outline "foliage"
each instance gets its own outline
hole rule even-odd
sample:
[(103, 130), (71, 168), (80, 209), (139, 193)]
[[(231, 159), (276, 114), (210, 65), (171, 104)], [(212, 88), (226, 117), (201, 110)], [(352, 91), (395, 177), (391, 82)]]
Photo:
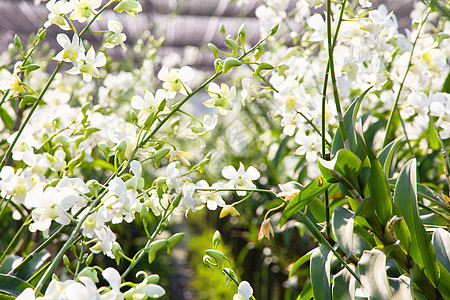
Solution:
[[(179, 231), (193, 214), (205, 208), (213, 212), (214, 226), (219, 215), (221, 231), (206, 230), (200, 237), (191, 236), (192, 259), (203, 261), (205, 269), (197, 270), (194, 286), (208, 273), (220, 276), (220, 284), (235, 285), (222, 294), (235, 299), (293, 298), (302, 299), (442, 299), (450, 298), (450, 209), (448, 148), (450, 137), (450, 96), (448, 87), (450, 46), (448, 6), (437, 1), (415, 3), (411, 29), (401, 34), (395, 16), (382, 5), (374, 9), (369, 1), (296, 1), (296, 7), (287, 15), (288, 1), (264, 1), (255, 12), (260, 21), (261, 40), (249, 46), (245, 24), (233, 32), (221, 25), (222, 45), (207, 44), (215, 59), (210, 75), (188, 67), (184, 57), (175, 65), (157, 53), (163, 42), (147, 32), (130, 48), (122, 62), (112, 58), (107, 50), (120, 45), (124, 52), (128, 47), (121, 23), (113, 19), (103, 23), (104, 31), (91, 33), (104, 36), (101, 47), (87, 44), (85, 35), (106, 11), (134, 16), (143, 10), (138, 0), (51, 0), (47, 2), (48, 20), (26, 44), (16, 35), (9, 51), (2, 54), (0, 76), (2, 131), (0, 135), (0, 225), (0, 291), (5, 298), (33, 299), (69, 296), (82, 299), (143, 299), (164, 297), (172, 271), (166, 259), (186, 236)], [(57, 35), (58, 53), (45, 47), (49, 26), (65, 30)], [(223, 289), (212, 286), (216, 297), (221, 297)], [(209, 235), (212, 247), (201, 242)], [(229, 252), (220, 247), (225, 242), (233, 251)], [(213, 298), (209, 291), (199, 297)], [(317, 241), (312, 250), (310, 235)], [(312, 10), (324, 6), (324, 12)]]

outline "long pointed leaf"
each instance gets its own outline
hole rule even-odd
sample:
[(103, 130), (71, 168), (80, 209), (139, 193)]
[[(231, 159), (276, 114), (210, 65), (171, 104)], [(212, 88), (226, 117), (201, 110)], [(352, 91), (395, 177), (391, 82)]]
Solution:
[(435, 252), (437, 260), (441, 263), (446, 270), (450, 273), (450, 233), (443, 229), (439, 228), (434, 231), (432, 238), (432, 242)]
[(392, 294), (390, 289), (389, 284), (388, 278), (386, 272), (386, 255), (381, 251), (377, 249), (372, 249), (372, 250), (364, 252), (358, 265), (361, 281), (363, 286), (367, 291), (370, 295), (373, 300), (378, 300), (392, 299)]
[(355, 297), (355, 293), (357, 285), (356, 279), (354, 278), (348, 270), (344, 268), (336, 274), (333, 278), (333, 285), (332, 289), (333, 295), (333, 300), (353, 300)]
[(388, 278), (389, 283), (393, 294), (393, 299), (412, 300), (413, 300), (413, 298), (411, 294), (411, 281), (409, 277), (404, 275), (399, 276), (401, 277), (395, 278)]
[(315, 249), (313, 249), (298, 259), (291, 268), (289, 272), (289, 278), (305, 263), (310, 260), (310, 258), (313, 253)]
[(390, 172), (392, 160), (395, 152), (397, 148), (401, 143), (403, 139), (402, 137), (391, 142), (385, 147), (382, 150), (378, 155), (377, 158), (382, 166), (387, 177), (390, 177)]
[(323, 176), (319, 176), (311, 182), (300, 192), (291, 200), (285, 209), (280, 220), (280, 227), (284, 225), (290, 217), (302, 209), (313, 199), (321, 195), (331, 184), (324, 179)]
[(333, 255), (331, 251), (324, 245), (320, 245), (314, 252), (311, 257), (310, 266), (310, 271), (311, 281), (315, 299), (331, 300), (331, 290), (330, 271), (331, 259)]
[(27, 288), (31, 288), (35, 288), (29, 284), (25, 281), (17, 277), (9, 275), (1, 274), (0, 275), (0, 291), (1, 293), (5, 293), (9, 295), (17, 297), (20, 294)]
[(396, 183), (394, 195), (394, 202), (398, 209), (402, 214), (410, 232), (411, 236), (410, 254), (416, 263), (423, 264), (425, 268), (425, 273), (432, 283), (436, 286), (439, 281), (439, 272), (433, 247), (426, 231), (419, 216), (417, 192), (416, 165), (416, 159), (411, 159), (402, 169)]
[[(359, 108), (363, 99), (368, 92), (371, 88), (371, 87), (366, 90), (358, 97), (355, 99), (346, 111), (343, 117), (350, 148), (350, 150), (354, 153), (363, 161), (366, 155), (363, 147), (359, 142), (355, 133), (355, 127), (354, 125), (356, 121)], [(344, 148), (342, 138), (339, 127), (336, 132), (335, 136), (333, 140), (331, 153), (335, 154), (340, 149)]]
[(355, 216), (354, 213), (342, 207), (338, 206), (334, 210), (332, 218), (333, 233), (341, 249), (349, 256), (354, 255), (358, 257), (361, 255), (364, 250), (372, 249), (371, 248), (368, 243), (364, 241), (361, 237), (353, 233), (354, 224), (354, 220)]

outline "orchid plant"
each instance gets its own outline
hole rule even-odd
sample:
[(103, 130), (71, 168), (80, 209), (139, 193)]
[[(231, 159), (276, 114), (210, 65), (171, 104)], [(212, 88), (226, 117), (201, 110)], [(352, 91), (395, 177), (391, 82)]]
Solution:
[[(3, 125), (0, 135), (0, 216), (18, 227), (0, 238), (0, 294), (19, 299), (136, 299), (161, 298), (167, 293), (156, 274), (150, 274), (143, 266), (144, 257), (151, 266), (164, 248), (169, 255), (186, 234), (167, 230), (174, 219), (186, 218), (206, 207), (232, 224), (257, 218), (259, 227), (252, 243), (267, 244), (288, 226), (302, 228), (317, 240), (317, 246), (285, 269), (285, 274), (294, 280), (306, 261), (310, 261), (308, 281), (300, 284), (298, 299), (392, 299), (443, 299), (450, 297), (450, 235), (446, 229), (450, 225), (448, 141), (450, 137), (449, 6), (436, 0), (417, 2), (411, 15), (412, 27), (401, 34), (395, 15), (382, 5), (374, 9), (370, 1), (295, 1), (295, 8), (288, 13), (289, 0), (262, 0), (255, 13), (260, 22), (261, 37), (255, 45), (248, 44), (245, 24), (230, 35), (222, 25), (223, 46), (207, 44), (215, 59), (210, 76), (189, 67), (187, 62), (170, 63), (170, 58), (154, 59), (161, 41), (147, 33), (130, 48), (119, 20), (106, 20), (104, 31), (92, 31), (107, 9), (134, 16), (143, 10), (138, 0), (51, 0), (46, 2), (47, 20), (27, 45), (16, 35), (9, 51), (0, 56), (0, 117)], [(212, 249), (206, 250), (202, 263), (224, 275), (226, 285), (233, 283), (237, 292), (232, 299), (256, 299), (258, 285), (241, 279), (232, 261), (216, 248), (222, 242), (220, 232), (215, 232)], [(141, 227), (145, 242), (137, 248), (121, 242), (125, 223)], [(106, 50), (118, 46), (132, 58), (131, 69), (118, 65)], [(58, 52), (44, 51), (49, 26), (65, 31), (57, 34)], [(103, 37), (102, 46), (89, 45), (85, 36), (88, 31)], [(264, 201), (250, 216), (245, 205)], [(205, 108), (202, 114), (190, 103), (201, 99)], [(104, 256), (109, 266), (100, 263)], [(45, 72), (53, 65), (53, 73)]]

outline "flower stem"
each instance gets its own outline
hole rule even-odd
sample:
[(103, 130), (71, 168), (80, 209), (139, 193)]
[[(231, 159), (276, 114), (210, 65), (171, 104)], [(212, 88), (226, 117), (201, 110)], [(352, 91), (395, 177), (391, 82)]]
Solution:
[(389, 136), (391, 129), (395, 111), (396, 111), (399, 99), (405, 82), (410, 68), (412, 64), (413, 54), (414, 56), (414, 50), (420, 35), (422, 29), (430, 12), (429, 10), (428, 12), (424, 18), (423, 18), (414, 41), (412, 45), (411, 51), (408, 63), (401, 83), (395, 100), (389, 116), (388, 122), (386, 128), (385, 135), (383, 143), (383, 149), (389, 142)]

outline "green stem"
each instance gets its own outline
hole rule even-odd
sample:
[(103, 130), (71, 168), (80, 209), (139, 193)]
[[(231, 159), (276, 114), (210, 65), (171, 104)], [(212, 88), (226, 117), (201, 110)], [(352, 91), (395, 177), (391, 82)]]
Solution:
[(320, 244), (326, 245), (329, 249), (335, 256), (338, 260), (349, 272), (358, 282), (360, 285), (361, 283), (359, 276), (349, 267), (349, 266), (342, 257), (337, 251), (330, 243), (321, 233), (316, 226), (304, 213), (300, 212), (296, 213), (300, 218), (300, 219), (306, 226), (313, 236), (318, 240)]
[[(75, 228), (72, 232), (69, 238), (57, 254), (50, 265), (36, 286), (35, 295), (38, 295), (44, 284), (49, 277), (54, 271), (57, 266), (65, 253), (76, 239), (79, 231), (82, 225), (86, 219), (90, 214), (89, 212), (83, 216), (78, 222)], [(92, 210), (100, 201), (99, 197), (89, 206), (89, 210)]]
[(197, 188), (196, 191), (211, 191), (215, 192), (222, 191), (240, 191), (253, 192), (264, 193), (268, 193), (273, 195), (276, 196), (276, 193), (270, 190), (258, 189), (251, 189), (233, 188), (222, 188), (218, 189), (214, 188)]
[(81, 265), (82, 258), (84, 254), (85, 248), (85, 242), (86, 238), (84, 236), (82, 243), (82, 248), (81, 248), (77, 263), (74, 275), (75, 279), (76, 278), (79, 272)]
[(428, 211), (443, 219), (449, 226), (450, 224), (450, 218), (448, 217), (444, 214), (424, 204), (419, 202), (419, 207)]
[(321, 135), (325, 133), (323, 132), (322, 132), (314, 125), (312, 121), (305, 116), (302, 112), (298, 111), (296, 112), (301, 115), (307, 122), (308, 124), (312, 126), (313, 130), (321, 136), (323, 145), (322, 150), (323, 150), (322, 152), (323, 156), (325, 152), (324, 148), (326, 144), (327, 145), (330, 146), (331, 145), (329, 141), (327, 141), (325, 137), (324, 137)]
[[(322, 94), (322, 157), (327, 160), (329, 159), (326, 152), (326, 142), (329, 146), (329, 144), (326, 140), (326, 127), (327, 129), (326, 120), (326, 98), (330, 65), (333, 65), (332, 56), (332, 51), (336, 45), (338, 35), (341, 24), (343, 19), (343, 15), (346, 3), (347, 0), (342, 1), (342, 5), (335, 33), (330, 48), (331, 32), (331, 25), (330, 26), (330, 30), (328, 30), (328, 19), (331, 23), (331, 17), (328, 13), (330, 7), (327, 2), (327, 34), (329, 46), (329, 57), (327, 64), (324, 80)], [(328, 189), (327, 189), (324, 196), (325, 198), (325, 209), (326, 221), (325, 223), (327, 236), (331, 238), (331, 228), (330, 203)], [(340, 126), (340, 130), (342, 137), (344, 141), (344, 147), (346, 143), (349, 149), (347, 136), (342, 135), (343, 130), (345, 134), (345, 125), (343, 121), (342, 113), (338, 113), (338, 117)], [(336, 103), (336, 106), (340, 108), (340, 104)], [(333, 91), (336, 85), (333, 82)], [(333, 69), (333, 75), (334, 73), (334, 67)], [(331, 48), (331, 55), (330, 53)]]
[(429, 120), (433, 127), (436, 133), (440, 144), (444, 162), (444, 170), (447, 181), (448, 186), (450, 187), (450, 165), (448, 159), (447, 151), (439, 132), (438, 129), (435, 124), (432, 120), (430, 113), (428, 113), (428, 116)]
[(144, 250), (143, 252), (142, 250), (149, 247), (156, 237), (156, 236), (160, 230), (163, 223), (170, 213), (167, 208), (161, 217), (160, 221), (159, 221), (157, 226), (149, 239), (143, 249), (142, 249), (137, 253), (139, 253), (137, 257), (135, 256), (128, 267), (123, 273), (121, 276), (122, 280), (126, 277), (129, 273), (139, 262), (143, 257), (145, 254)]
[(10, 91), (10, 89), (9, 89), (5, 91), (3, 96), (0, 102), (0, 107), (5, 103)]
[(411, 66), (415, 47), (419, 38), (422, 29), (430, 12), (428, 12), (423, 19), (419, 28), (417, 32), (417, 35), (412, 45), (411, 52), (406, 70), (399, 88), (397, 95), (390, 113), (387, 125), (384, 139), (383, 144), (383, 149), (389, 142), (389, 135), (392, 125), (394, 114), (397, 108), (398, 102), (408, 73)]
[(41, 101), (45, 93), (46, 93), (50, 86), (53, 80), (61, 67), (63, 63), (64, 62), (58, 62), (58, 64), (51, 76), (48, 80), (44, 88), (35, 102), (32, 107), (24, 122), (21, 125), (13, 141), (8, 148), (0, 164), (0, 169), (1, 171), (6, 162), (14, 147), (21, 135), (24, 129), (28, 123)]
[[(327, 29), (328, 51), (328, 59), (331, 78), (333, 90), (333, 94), (337, 113), (339, 123), (339, 127), (345, 149), (349, 150), (349, 144), (346, 131), (341, 107), (339, 97), (334, 67), (333, 48), (332, 40), (331, 17), (331, 0), (327, 0)], [(341, 12), (341, 17), (344, 10), (342, 7)], [(341, 4), (344, 5), (345, 1)], [(338, 33), (336, 31), (335, 35)], [(342, 19), (342, 17), (339, 18)]]
[(0, 259), (0, 265), (2, 264), (4, 259), (8, 253), (9, 251), (15, 243), (16, 241), (23, 232), (26, 229), (30, 222), (29, 222), (31, 218), (31, 215), (29, 215), (13, 238), (8, 245), (2, 255)]
[[(224, 267), (221, 271), (227, 275), (237, 286), (239, 286), (239, 282), (237, 282), (237, 281)], [(256, 300), (256, 298), (252, 295), (251, 294), (251, 299)]]

